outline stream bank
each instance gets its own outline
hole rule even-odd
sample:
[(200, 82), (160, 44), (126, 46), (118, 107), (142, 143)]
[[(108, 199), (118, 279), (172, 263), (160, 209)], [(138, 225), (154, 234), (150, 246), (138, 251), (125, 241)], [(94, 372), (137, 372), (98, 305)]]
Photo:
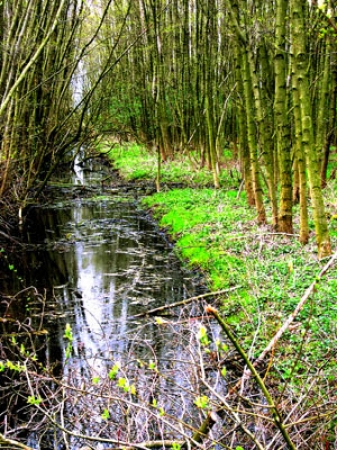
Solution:
[[(154, 364), (157, 369), (173, 376), (173, 381), (167, 381), (167, 387), (161, 386), (156, 396), (168, 413), (176, 414), (173, 397), (181, 395), (175, 387), (191, 383), (181, 369), (190, 359), (183, 346), (185, 322), (179, 323), (180, 311), (164, 313), (164, 320), (173, 320), (169, 330), (158, 328), (155, 318), (132, 319), (138, 314), (185, 299), (205, 291), (203, 280), (198, 273), (182, 267), (172, 245), (150, 216), (139, 207), (139, 199), (152, 188), (146, 184), (136, 186), (118, 179), (111, 182), (112, 173), (105, 165), (95, 164), (88, 168), (77, 165), (71, 182), (63, 176), (49, 184), (44, 204), (30, 206), (17, 238), (21, 245), (13, 244), (10, 252), (2, 252), (1, 299), (2, 335), (1, 346), (3, 358), (20, 358), (30, 355), (23, 367), (29, 367), (28, 373), (18, 366), (19, 380), (24, 375), (29, 378), (30, 393), (15, 389), (15, 396), (11, 396), (12, 377), (6, 373), (3, 380), (3, 401), (0, 421), (13, 428), (12, 435), (25, 436), (27, 444), (40, 449), (58, 448), (65, 438), (63, 433), (56, 433), (53, 427), (42, 428), (43, 414), (30, 415), (28, 404), (17, 399), (26, 397), (41, 408), (39, 398), (43, 399), (43, 411), (52, 411), (61, 423), (78, 436), (66, 438), (67, 445), (74, 450), (81, 447), (85, 439), (80, 436), (94, 435), (107, 439), (116, 433), (115, 425), (124, 417), (124, 396), (128, 397), (133, 389), (142, 390), (142, 403), (147, 402), (157, 388), (153, 368), (147, 376), (141, 368)], [(40, 372), (39, 363), (50, 373), (48, 384), (54, 385), (55, 394), (46, 398), (46, 386), (32, 375), (35, 371)], [(112, 385), (114, 369), (122, 374), (117, 380), (127, 380), (124, 386)], [(111, 400), (94, 397), (97, 389), (110, 393)], [(118, 389), (125, 393), (118, 393), (117, 407), (110, 405)], [(115, 420), (107, 427), (103, 418), (107, 414)], [(42, 430), (43, 438), (40, 443), (37, 433), (26, 430)], [(127, 439), (127, 431), (123, 430), (119, 439)], [(70, 399), (75, 396), (77, 400), (73, 405)], [(137, 410), (133, 420), (140, 416)], [(135, 431), (140, 432), (135, 421)], [(191, 405), (191, 399), (183, 403)], [(68, 392), (64, 398), (65, 385)], [(74, 423), (75, 417), (82, 418)], [(106, 186), (107, 177), (111, 183)]]
[[(278, 449), (281, 437), (265, 405), (265, 400), (251, 383), (238, 395), (230, 389), (244, 373), (242, 363), (210, 317), (204, 314), (206, 301), (194, 302), (154, 315), (128, 315), (132, 308), (154, 306), (149, 294), (149, 285), (140, 283), (144, 250), (142, 242), (143, 224), (136, 221), (138, 227), (130, 234), (137, 247), (127, 246), (137, 257), (136, 267), (130, 266), (130, 290), (126, 290), (126, 299), (120, 311), (129, 322), (131, 332), (118, 328), (122, 321), (104, 323), (104, 317), (112, 317), (117, 308), (108, 307), (98, 320), (90, 320), (108, 305), (95, 301), (91, 310), (83, 304), (83, 289), (74, 289), (65, 284), (55, 285), (56, 289), (66, 293), (67, 308), (56, 310), (63, 330), (55, 337), (64, 343), (59, 355), (50, 347), (51, 363), (57, 359), (62, 370), (54, 382), (57, 394), (38, 397), (42, 386), (34, 379), (34, 394), (30, 401), (38, 403), (45, 416), (52, 410), (64, 430), (54, 434), (55, 428), (46, 432), (41, 449), (60, 448), (54, 442), (67, 443), (67, 448), (75, 449), (94, 441), (94, 448), (99, 449), (124, 446), (143, 449), (149, 446), (177, 448), (191, 442), (191, 434), (197, 432), (205, 417), (210, 417), (212, 423), (203, 437), (199, 437), (207, 449), (230, 444), (232, 448), (255, 448), (256, 439), (262, 448)], [(258, 229), (243, 200), (238, 200), (236, 191), (231, 188), (219, 190), (187, 188), (172, 190), (144, 197), (142, 201), (158, 220), (162, 229), (170, 232), (181, 255), (208, 276), (209, 286), (234, 288), (215, 300), (221, 303), (224, 316), (242, 345), (253, 359), (297, 303), (301, 293), (312, 280), (318, 265), (313, 253), (309, 261), (307, 250), (296, 246), (297, 242), (286, 236), (273, 233), (268, 227)], [(330, 320), (336, 313), (336, 305), (328, 300), (335, 290), (336, 270), (332, 269), (323, 288), (315, 293), (315, 304), (307, 304), (297, 319), (290, 334), (285, 335), (275, 350), (274, 357), (263, 376), (278, 405), (286, 406), (283, 413), (292, 437), (300, 446), (304, 435), (309, 442), (321, 442), (318, 431), (331, 425), (314, 419), (323, 416), (312, 410), (311, 401), (335, 375), (335, 359), (330, 352), (336, 341), (321, 339), (327, 333), (336, 336), (335, 322)], [(131, 232), (120, 216), (116, 220), (108, 215), (110, 201), (113, 210), (118, 208), (111, 197), (120, 197), (115, 185), (107, 186), (108, 200), (100, 190), (82, 201), (79, 197), (87, 190), (82, 179), (73, 192), (72, 204), (91, 209), (97, 199), (99, 207), (98, 222), (93, 228), (93, 243), (85, 230), (89, 229), (86, 215), (71, 214), (61, 235), (51, 233), (36, 244), (60, 253), (62, 262), (80, 245), (85, 268), (94, 247), (107, 244), (107, 254), (119, 254), (119, 247), (112, 248), (105, 231), (117, 225), (117, 235)], [(120, 290), (118, 270), (109, 272), (103, 257), (99, 272), (111, 276), (113, 289), (105, 297), (93, 289), (95, 299), (107, 300), (112, 292)], [(70, 278), (91, 284), (91, 274), (78, 277), (78, 265), (72, 257)], [(136, 201), (124, 200), (128, 218), (137, 215), (138, 192)], [(69, 205), (63, 197), (56, 215), (67, 213)], [(301, 423), (310, 410), (311, 422), (303, 421), (302, 429), (292, 428), (292, 423)], [(149, 281), (157, 262), (156, 258), (144, 280)], [(68, 323), (75, 317), (81, 318), (78, 329)], [(173, 249), (166, 236), (155, 226), (168, 248)], [(88, 330), (85, 341), (78, 340), (76, 333)], [(29, 312), (37, 307), (30, 292)], [(91, 337), (98, 338), (98, 348), (90, 346)], [(191, 295), (191, 289), (179, 292), (186, 298)], [(333, 383), (326, 394), (333, 399)], [(14, 265), (10, 265), (20, 279), (21, 273)], [(101, 322), (108, 326), (108, 333), (103, 333)], [(152, 252), (161, 256), (164, 246)], [(30, 441), (36, 449), (36, 440), (29, 434)], [(17, 303), (14, 310), (6, 309), (10, 313), (18, 313)], [(171, 267), (163, 260), (163, 271)], [(21, 325), (26, 329), (32, 324), (28, 322)], [(239, 427), (237, 412), (238, 404), (240, 408)], [(49, 230), (47, 220), (42, 229)], [(38, 301), (46, 305), (43, 295)], [(32, 226), (31, 231), (33, 237), (36, 227)], [(331, 409), (326, 417), (335, 413)], [(153, 220), (146, 216), (146, 223)], [(309, 362), (312, 357), (316, 365)]]
[[(329, 399), (334, 402), (334, 390), (327, 387), (332, 379), (336, 381), (336, 360), (332, 355), (337, 353), (337, 307), (335, 301), (337, 286), (337, 264), (330, 264), (328, 273), (324, 273), (324, 282), (309, 295), (302, 308), (293, 313), (326, 264), (326, 260), (320, 261), (317, 255), (314, 224), (311, 220), (309, 245), (303, 246), (298, 241), (299, 223), (295, 222), (293, 235), (275, 232), (271, 224), (260, 226), (256, 223), (254, 210), (247, 205), (245, 193), (239, 187), (240, 174), (236, 174), (230, 162), (222, 172), (221, 190), (209, 189), (210, 174), (179, 154), (175, 161), (167, 161), (163, 167), (163, 179), (173, 181), (183, 180), (190, 185), (183, 188), (160, 192), (144, 198), (143, 204), (150, 209), (161, 227), (172, 236), (180, 256), (203, 273), (210, 291), (238, 286), (232, 291), (219, 299), (222, 313), (240, 343), (253, 360), (257, 358), (292, 313), (295, 320), (273, 349), (268, 372), (263, 376), (279, 404), (288, 405), (282, 413), (295, 423), (311, 414), (312, 420), (298, 430), (292, 430), (292, 436), (300, 449), (304, 439), (312, 446), (322, 448), (334, 448), (336, 440), (336, 418), (331, 422), (318, 416), (313, 404), (324, 404)], [(129, 179), (152, 177), (155, 166), (154, 155), (145, 150), (130, 144), (130, 149), (112, 149), (110, 153), (113, 164)], [(328, 214), (330, 218), (329, 229), (333, 249), (337, 246), (336, 194), (337, 190), (336, 180), (331, 179), (324, 193)], [(270, 203), (266, 201), (267, 216), (271, 218)], [(267, 443), (268, 448), (274, 448), (272, 443)], [(334, 409), (328, 409), (335, 418)], [(323, 428), (326, 437), (322, 438)]]

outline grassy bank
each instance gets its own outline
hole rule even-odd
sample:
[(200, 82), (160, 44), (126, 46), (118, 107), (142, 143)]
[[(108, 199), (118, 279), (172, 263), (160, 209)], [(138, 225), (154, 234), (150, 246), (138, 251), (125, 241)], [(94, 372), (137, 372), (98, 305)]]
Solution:
[[(163, 181), (187, 182), (186, 187), (155, 194), (143, 199), (143, 206), (150, 209), (159, 223), (175, 240), (177, 253), (187, 264), (199, 268), (207, 278), (210, 290), (237, 287), (230, 294), (222, 299), (221, 310), (223, 315), (231, 325), (246, 349), (253, 357), (257, 356), (294, 308), (327, 261), (318, 261), (313, 229), (310, 242), (305, 248), (299, 244), (297, 235), (290, 236), (274, 233), (270, 226), (258, 227), (255, 221), (255, 211), (248, 207), (244, 193), (238, 196), (238, 184), (229, 171), (224, 171), (221, 191), (207, 187), (211, 182), (211, 174), (205, 170), (197, 172), (187, 161), (164, 164)], [(307, 380), (321, 369), (324, 380), (335, 380), (337, 341), (337, 267), (332, 267), (302, 310), (275, 350), (275, 369), (280, 377), (295, 384), (305, 376)], [(144, 179), (154, 180), (155, 174), (155, 157), (138, 147), (113, 149), (110, 155), (121, 174), (129, 180)], [(336, 248), (337, 222), (333, 215), (333, 206), (330, 206), (330, 223), (333, 247)], [(336, 189), (331, 184), (325, 192), (333, 199)], [(198, 180), (198, 188), (192, 185)]]
[[(140, 145), (129, 145), (125, 147), (119, 146), (113, 146), (109, 153), (110, 158), (114, 161), (114, 166), (119, 172), (123, 178), (129, 181), (142, 180), (155, 180), (157, 169), (157, 156), (155, 152), (150, 152)], [(170, 161), (162, 164), (161, 171), (161, 181), (164, 183), (179, 183), (183, 182), (193, 186), (213, 186), (213, 180), (211, 172), (205, 168), (201, 170), (197, 170), (195, 160), (192, 153), (189, 158), (185, 157), (176, 157), (174, 161)], [(239, 185), (239, 175), (234, 169), (229, 172), (224, 170), (221, 175), (220, 180), (223, 184), (232, 185)], [(101, 148), (105, 151), (110, 147), (103, 144)]]

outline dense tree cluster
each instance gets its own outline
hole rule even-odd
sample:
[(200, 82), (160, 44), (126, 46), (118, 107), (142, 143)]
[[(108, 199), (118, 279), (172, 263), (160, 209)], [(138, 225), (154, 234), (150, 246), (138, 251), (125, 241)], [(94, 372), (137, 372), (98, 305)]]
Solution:
[[(335, 49), (335, 1), (277, 0), (181, 0), (93, 1), (90, 6), (82, 0), (41, 1), (12, 0), (0, 3), (0, 56), (1, 66), (0, 87), (1, 99), (0, 116), (1, 198), (9, 192), (21, 200), (38, 181), (44, 181), (64, 157), (65, 153), (93, 130), (121, 135), (129, 134), (158, 151), (158, 163), (183, 153), (195, 164), (209, 167), (213, 174), (215, 188), (220, 186), (219, 176), (224, 162), (224, 149), (230, 146), (243, 174), (249, 204), (256, 207), (259, 224), (266, 223), (266, 197), (271, 203), (273, 227), (280, 232), (293, 233), (293, 204), (300, 202), (300, 241), (308, 242), (308, 198), (311, 204), (320, 257), (331, 252), (322, 194), (326, 182), (330, 148), (335, 136), (337, 68)], [(80, 85), (80, 100), (73, 92)], [(85, 77), (79, 84), (75, 78), (80, 75)]]
[(83, 0), (13, 0), (0, 3), (0, 175), (0, 197), (3, 203), (19, 202), (23, 207), (32, 190), (40, 193), (49, 177), (63, 161), (69, 160), (69, 154), (75, 155), (75, 150), (92, 132), (89, 105), (92, 94), (102, 75), (97, 73), (96, 82), (86, 91), (82, 72), (83, 61), (97, 44), (95, 40), (106, 18), (111, 1), (107, 2), (105, 6), (92, 12), (87, 2)]
[[(300, 202), (300, 241), (305, 244), (308, 240), (308, 197), (311, 201), (320, 256), (331, 253), (321, 188), (326, 182), (330, 146), (335, 136), (336, 102), (336, 73), (334, 2), (314, 2), (277, 0), (273, 1), (227, 0), (174, 0), (167, 2), (140, 0), (131, 4), (120, 44), (129, 49), (110, 77), (106, 77), (97, 96), (101, 106), (101, 127), (107, 131), (118, 132), (127, 131), (143, 142), (158, 148), (163, 161), (183, 152), (202, 166), (206, 165), (213, 171), (214, 185), (219, 188), (219, 174), (224, 161), (223, 150), (230, 144), (239, 161), (244, 178), (249, 203), (256, 206), (259, 223), (266, 223), (265, 199), (267, 195), (272, 206), (272, 223), (280, 232), (293, 233), (293, 204)], [(123, 8), (120, 4), (111, 9), (112, 20), (105, 26), (100, 48), (100, 60), (104, 61), (115, 32), (116, 24)]]
[(1, 50), (0, 54), (1, 66), (0, 89), (1, 104), (0, 111), (0, 127), (1, 175), (0, 193), (2, 198), (8, 193), (21, 199), (36, 182), (42, 172), (46, 172), (54, 163), (60, 160), (57, 154), (61, 155), (73, 137), (70, 122), (72, 100), (69, 88), (75, 71), (78, 51), (74, 42), (77, 30), (80, 25), (81, 6), (78, 1), (61, 0), (57, 1), (25, 0), (1, 2), (0, 7)]
[[(212, 174), (215, 189), (221, 188), (221, 170), (234, 163), (241, 172), (250, 206), (256, 208), (258, 224), (264, 225), (270, 215), (274, 231), (293, 235), (296, 218), (294, 211), (299, 210), (300, 240), (303, 245), (309, 241), (309, 218), (312, 213), (320, 259), (330, 255), (331, 247), (322, 191), (331, 175), (330, 153), (336, 140), (337, 52), (336, 0), (68, 0), (0, 0), (0, 235), (4, 221), (1, 213), (12, 204), (21, 211), (30, 196), (38, 196), (50, 176), (62, 163), (72, 161), (79, 147), (88, 140), (104, 134), (123, 141), (131, 137), (157, 153), (159, 174), (161, 164), (178, 156), (186, 158), (197, 168), (207, 167)], [(4, 299), (6, 309), (2, 324), (13, 326), (7, 335), (0, 365), (5, 416), (20, 405), (26, 415), (15, 438), (20, 438), (21, 428), (39, 431), (46, 420), (60, 431), (54, 435), (69, 448), (68, 441), (92, 442), (144, 449), (164, 446), (177, 449), (201, 445), (211, 435), (210, 441), (227, 442), (237, 450), (246, 439), (258, 448), (306, 448), (314, 442), (328, 449), (336, 423), (334, 379), (320, 376), (326, 364), (333, 359), (329, 353), (297, 390), (269, 391), (264, 383), (273, 362), (275, 344), (290, 326), (324, 274), (336, 259), (336, 253), (303, 296), (296, 307), (253, 364), (215, 308), (203, 305), (192, 318), (189, 310), (182, 308), (181, 315), (146, 322), (163, 340), (166, 334), (181, 352), (181, 359), (173, 360), (163, 369), (156, 363), (157, 353), (147, 341), (134, 340), (134, 347), (145, 347), (145, 358), (137, 359), (132, 347), (123, 366), (112, 360), (109, 372), (98, 373), (94, 364), (102, 358), (98, 355), (79, 368), (68, 366), (68, 380), (63, 382), (35, 359), (46, 331), (32, 328), (30, 317), (22, 324), (8, 314), (15, 300)], [(224, 334), (215, 347), (208, 337), (212, 332), (211, 317), (217, 320)], [(67, 340), (66, 363), (74, 350), (71, 329), (67, 323), (63, 337)], [(1, 433), (0, 444), (10, 448), (29, 448)], [(262, 380), (255, 368), (269, 353), (273, 353)], [(300, 340), (301, 372), (307, 371), (306, 360), (301, 361), (302, 344), (310, 333), (309, 325)], [(227, 369), (222, 362), (234, 367), (233, 388), (228, 389)], [(78, 431), (78, 417), (95, 433), (87, 436)], [(250, 371), (238, 366), (233, 349), (240, 355)], [(77, 419), (68, 428), (64, 426), (66, 414)], [(245, 384), (251, 375), (256, 385), (249, 391)], [(36, 293), (32, 293), (44, 308), (47, 299)], [(200, 317), (208, 326), (195, 327)], [(85, 372), (93, 382), (85, 387)], [(217, 430), (220, 418), (227, 428)], [(190, 326), (188, 334), (180, 326), (186, 323)], [(27, 338), (28, 346), (14, 337)], [(25, 382), (28, 390), (22, 395), (21, 387)], [(164, 444), (165, 429), (170, 432)], [(189, 300), (200, 300), (210, 293)], [(170, 404), (177, 405), (178, 416)], [(256, 396), (257, 385), (263, 394)], [(30, 415), (31, 407), (35, 407), (36, 414)], [(176, 398), (172, 387), (179, 388)], [(189, 377), (191, 384), (181, 385)], [(90, 428), (94, 416), (97, 423)]]

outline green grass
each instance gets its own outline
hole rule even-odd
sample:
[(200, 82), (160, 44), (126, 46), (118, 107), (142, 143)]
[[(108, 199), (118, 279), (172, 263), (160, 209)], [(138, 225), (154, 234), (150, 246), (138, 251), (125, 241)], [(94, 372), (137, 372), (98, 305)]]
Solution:
[[(130, 144), (125, 146), (111, 146), (108, 155), (113, 162), (115, 167), (123, 178), (130, 181), (135, 180), (155, 180), (157, 169), (157, 156), (155, 152), (150, 152), (142, 146), (135, 144)], [(175, 182), (179, 183), (183, 182), (190, 185), (213, 186), (213, 180), (212, 173), (206, 168), (196, 169), (187, 158), (175, 158), (174, 160), (162, 164), (161, 171), (161, 182), (166, 183)], [(238, 180), (233, 178), (229, 173), (224, 171), (221, 176), (221, 183), (227, 183), (238, 184)], [(100, 150), (105, 152), (110, 147), (106, 144), (100, 144)]]
[[(229, 296), (223, 298), (221, 310), (246, 349), (256, 358), (296, 306), (306, 290), (315, 279), (324, 263), (317, 260), (314, 241), (304, 248), (300, 246), (296, 236), (290, 238), (273, 233), (270, 227), (258, 228), (254, 222), (255, 212), (246, 206), (245, 198), (237, 199), (230, 192), (207, 189), (180, 189), (154, 195), (143, 199), (143, 206), (152, 209), (161, 226), (171, 233), (176, 241), (176, 250), (181, 258), (189, 265), (200, 269), (206, 277), (210, 291), (238, 286)], [(333, 356), (337, 350), (337, 268), (333, 267), (329, 272), (313, 297), (306, 304), (295, 320), (296, 332), (287, 332), (282, 339), (277, 348), (278, 357), (275, 361), (275, 368), (280, 376), (287, 380), (293, 380), (306, 369), (315, 371), (317, 364), (322, 364), (328, 377), (336, 372), (336, 362)], [(300, 351), (303, 361), (299, 364), (297, 356)]]

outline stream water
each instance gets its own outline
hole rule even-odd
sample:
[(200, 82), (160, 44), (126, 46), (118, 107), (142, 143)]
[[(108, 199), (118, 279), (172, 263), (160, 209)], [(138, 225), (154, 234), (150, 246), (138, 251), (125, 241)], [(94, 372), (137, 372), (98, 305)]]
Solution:
[[(49, 207), (32, 209), (29, 215), (28, 242), (38, 247), (31, 256), (34, 270), (29, 270), (29, 284), (26, 276), (26, 283), (33, 286), (47, 287), (53, 291), (53, 311), (48, 304), (48, 312), (54, 335), (51, 341), (56, 344), (52, 351), (61, 351), (63, 355), (66, 344), (63, 336), (66, 324), (70, 323), (75, 343), (74, 352), (82, 358), (86, 359), (94, 355), (103, 354), (108, 348), (110, 352), (123, 353), (128, 345), (129, 336), (134, 327), (138, 327), (139, 323), (129, 319), (135, 314), (194, 295), (196, 286), (191, 273), (183, 270), (165, 237), (151, 221), (144, 211), (138, 209), (137, 201), (131, 195), (121, 194), (118, 190), (101, 192), (94, 188), (90, 198), (61, 199)], [(156, 340), (155, 336), (146, 336), (147, 339)]]
[[(175, 325), (160, 332), (153, 318), (133, 318), (138, 314), (162, 305), (167, 305), (199, 293), (202, 289), (200, 281), (194, 274), (182, 268), (170, 244), (139, 204), (134, 190), (129, 193), (119, 187), (102, 188), (101, 180), (111, 174), (100, 166), (98, 171), (84, 170), (77, 164), (71, 187), (55, 189), (55, 199), (44, 206), (30, 208), (21, 237), (27, 243), (19, 254), (8, 255), (8, 261), (12, 268), (12, 278), (2, 280), (2, 290), (12, 295), (25, 286), (32, 286), (41, 294), (38, 302), (34, 296), (26, 296), (24, 303), (7, 310), (6, 315), (29, 317), (34, 325), (43, 320), (43, 326), (48, 332), (45, 361), (48, 366), (55, 366), (55, 371), (73, 390), (63, 394), (66, 398), (62, 408), (55, 406), (55, 416), (67, 429), (68, 421), (72, 422), (71, 429), (77, 433), (124, 437), (126, 428), (116, 426), (125, 416), (125, 411), (119, 403), (106, 407), (101, 397), (94, 398), (95, 389), (107, 393), (107, 386), (102, 381), (116, 364), (126, 373), (131, 370), (137, 380), (137, 388), (148, 385), (149, 379), (140, 371), (144, 364), (148, 366), (158, 360), (166, 370), (174, 370), (175, 385), (192, 388), (183, 365), (184, 343), (174, 337), (182, 330)], [(28, 436), (28, 444), (35, 448), (64, 448), (64, 436), (57, 438), (53, 435), (41, 440), (33, 430)], [(165, 410), (175, 414), (171, 382), (162, 382), (155, 390), (170, 391), (170, 399), (165, 400)], [(133, 432), (135, 440), (153, 436), (142, 424), (138, 431)], [(91, 385), (76, 403), (69, 401), (75, 390), (85, 386)], [(102, 427), (104, 411), (111, 415), (114, 425)], [(70, 450), (80, 448), (80, 439), (70, 438), (67, 445)], [(149, 421), (138, 412), (136, 421)], [(143, 398), (155, 395), (150, 389)], [(73, 345), (69, 351), (69, 335)], [(116, 394), (110, 392), (111, 399)]]

